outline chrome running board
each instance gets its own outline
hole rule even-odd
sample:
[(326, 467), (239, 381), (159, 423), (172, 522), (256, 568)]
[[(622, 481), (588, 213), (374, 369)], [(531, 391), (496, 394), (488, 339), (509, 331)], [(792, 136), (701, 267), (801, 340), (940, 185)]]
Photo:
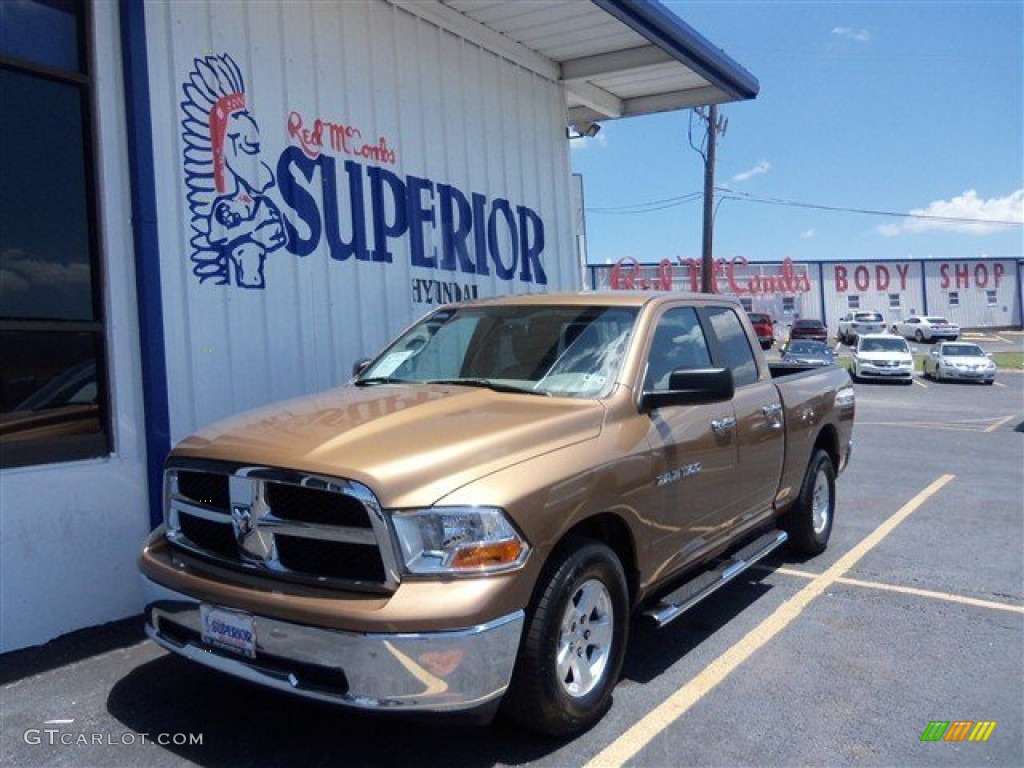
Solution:
[(774, 529), (756, 539), (733, 554), (714, 568), (704, 572), (674, 591), (662, 597), (659, 602), (643, 612), (643, 616), (651, 620), (659, 627), (663, 627), (729, 582), (788, 540), (787, 532)]

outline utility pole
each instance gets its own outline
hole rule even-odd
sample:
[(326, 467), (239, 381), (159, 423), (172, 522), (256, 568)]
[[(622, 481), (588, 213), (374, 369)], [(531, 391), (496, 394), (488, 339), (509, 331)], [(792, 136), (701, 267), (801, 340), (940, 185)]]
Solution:
[(694, 111), (708, 124), (707, 151), (705, 157), (703, 231), (701, 274), (701, 293), (712, 293), (713, 259), (713, 225), (714, 203), (714, 176), (716, 157), (716, 138), (719, 133), (724, 135), (728, 122), (727, 118), (719, 120), (717, 104), (712, 104), (706, 111), (702, 108)]

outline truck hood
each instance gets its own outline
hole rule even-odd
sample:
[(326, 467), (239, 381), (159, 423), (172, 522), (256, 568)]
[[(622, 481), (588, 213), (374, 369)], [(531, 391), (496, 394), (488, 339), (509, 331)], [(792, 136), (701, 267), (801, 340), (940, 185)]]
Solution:
[(458, 488), (497, 470), (599, 435), (605, 412), (600, 401), (499, 393), (486, 389), (457, 386), (385, 384), (363, 388), (348, 386), (258, 409), (216, 423), (179, 442), (172, 454), (263, 466), (280, 467), (355, 480), (371, 488), (385, 508), (427, 506)]

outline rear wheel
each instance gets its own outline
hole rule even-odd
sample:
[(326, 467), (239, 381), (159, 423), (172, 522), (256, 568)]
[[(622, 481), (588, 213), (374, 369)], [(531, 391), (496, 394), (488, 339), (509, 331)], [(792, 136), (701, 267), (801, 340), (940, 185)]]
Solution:
[(581, 733), (598, 721), (610, 706), (612, 693), (621, 670), (627, 640), (629, 603), (625, 576), (618, 558), (607, 546), (589, 539), (570, 539), (545, 568), (530, 615), (504, 708), (509, 717), (531, 730), (550, 736), (563, 737)]
[(835, 505), (835, 469), (829, 454), (819, 448), (813, 454), (796, 503), (783, 517), (783, 526), (788, 533), (791, 548), (800, 554), (817, 555), (826, 549), (832, 528)]

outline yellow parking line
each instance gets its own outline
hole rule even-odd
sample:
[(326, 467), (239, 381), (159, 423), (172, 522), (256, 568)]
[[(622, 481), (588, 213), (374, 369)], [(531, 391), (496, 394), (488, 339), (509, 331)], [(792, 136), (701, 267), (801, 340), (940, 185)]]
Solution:
[(992, 424), (983, 431), (987, 433), (993, 432), (1009, 422), (1013, 419), (1016, 418), (1016, 414), (1012, 414)]
[[(1020, 606), (994, 601), (968, 597), (951, 593), (908, 587), (880, 582), (868, 581), (847, 577), (839, 577), (836, 582), (841, 584), (923, 597), (990, 609), (1024, 614), (1024, 606)], [(808, 579), (816, 579), (819, 574), (785, 567), (773, 568), (766, 565), (763, 570), (780, 574)]]
[(713, 661), (699, 674), (639, 721), (586, 764), (586, 768), (608, 768), (621, 766), (634, 757), (657, 736), (670, 726), (745, 661), (793, 622), (814, 599), (822, 594), (870, 551), (915, 510), (954, 479), (954, 475), (943, 475), (918, 494), (854, 547), (841, 557), (821, 575), (816, 577), (738, 642)]

